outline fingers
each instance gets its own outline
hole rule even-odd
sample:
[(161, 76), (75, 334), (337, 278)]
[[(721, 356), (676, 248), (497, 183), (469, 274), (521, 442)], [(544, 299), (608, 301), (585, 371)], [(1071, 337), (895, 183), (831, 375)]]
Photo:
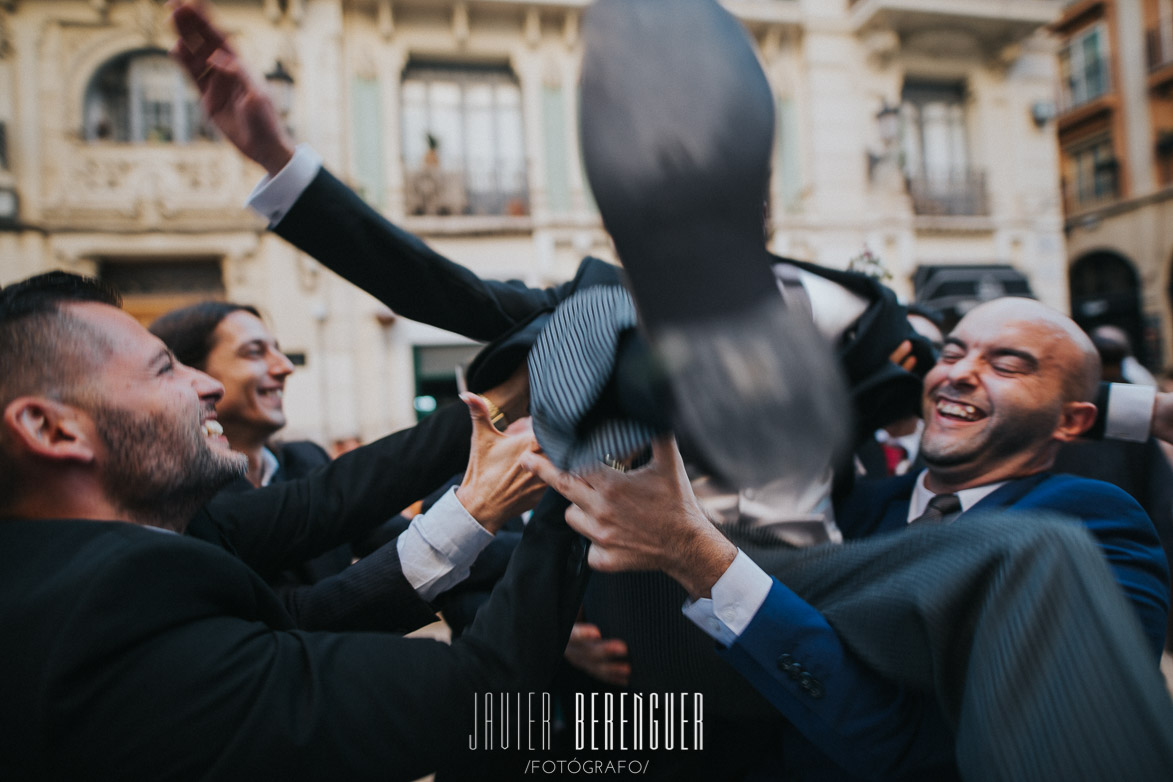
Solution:
[(655, 438), (652, 442), (653, 463), (665, 469), (679, 466), (683, 471), (683, 461), (674, 437), (671, 434)]
[(913, 347), (911, 341), (906, 339), (890, 354), (889, 358), (890, 362), (899, 365), (907, 371), (911, 371), (916, 365), (917, 361), (913, 351)]
[(620, 686), (627, 684), (631, 673), (630, 663), (626, 659), (628, 652), (625, 642), (619, 639), (603, 639), (598, 626), (579, 621), (573, 628), (564, 654), (571, 664), (598, 679)]
[(620, 564), (611, 552), (597, 543), (592, 543), (588, 550), (587, 562), (589, 567), (593, 570), (599, 572), (620, 572)]
[(218, 49), (229, 49), (226, 36), (212, 24), (206, 8), (201, 4), (184, 2), (173, 4), (172, 21), (180, 38), (180, 42), (184, 49), (195, 56), (205, 58)]
[(622, 662), (613, 662), (601, 666), (600, 670), (594, 673), (595, 677), (607, 683), (617, 686), (625, 686), (630, 682), (631, 668), (630, 663)]
[(599, 640), (602, 638), (601, 631), (597, 626), (587, 622), (576, 622), (572, 629), (570, 639), (572, 641)]
[(235, 63), (235, 54), (229, 45), (226, 36), (211, 23), (206, 10), (201, 4), (174, 1), (172, 17), (179, 39), (171, 51), (172, 57), (178, 61), (198, 86), (217, 69), (228, 72)]
[(475, 435), (479, 432), (484, 434), (486, 429), (491, 430), (494, 435), (501, 436), (492, 424), (490, 415), (486, 400), (477, 394), (467, 392), (461, 394), (460, 398), (469, 409), (472, 420)]
[(609, 540), (606, 532), (596, 519), (589, 515), (579, 505), (572, 505), (565, 511), (565, 520), (571, 528), (597, 545), (601, 543), (606, 544)]
[(536, 453), (526, 453), (521, 456), (521, 464), (569, 501), (577, 506), (592, 507), (597, 503), (597, 494), (591, 485), (581, 477), (559, 470), (543, 455)]

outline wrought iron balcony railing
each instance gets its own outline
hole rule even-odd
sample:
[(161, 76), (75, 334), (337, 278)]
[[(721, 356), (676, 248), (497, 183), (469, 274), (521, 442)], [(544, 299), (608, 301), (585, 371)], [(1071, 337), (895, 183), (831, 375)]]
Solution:
[(424, 165), (407, 171), (405, 179), (405, 206), (408, 215), (446, 216), (471, 215), (524, 216), (530, 213), (529, 197), (524, 171), (452, 169)]
[(918, 173), (908, 177), (908, 189), (913, 201), (914, 212), (919, 215), (969, 216), (982, 216), (990, 214), (985, 171), (970, 169), (941, 174)]

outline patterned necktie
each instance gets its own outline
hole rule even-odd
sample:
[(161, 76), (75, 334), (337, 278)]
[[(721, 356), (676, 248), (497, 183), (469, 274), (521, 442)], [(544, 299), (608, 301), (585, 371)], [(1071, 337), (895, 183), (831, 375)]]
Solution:
[(952, 520), (952, 516), (961, 511), (961, 502), (956, 494), (937, 494), (932, 497), (923, 513), (918, 517), (912, 520), (909, 524), (930, 523), (940, 523)]

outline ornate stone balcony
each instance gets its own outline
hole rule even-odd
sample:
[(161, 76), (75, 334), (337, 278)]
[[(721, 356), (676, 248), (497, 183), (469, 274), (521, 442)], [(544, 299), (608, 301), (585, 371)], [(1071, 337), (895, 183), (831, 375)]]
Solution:
[(946, 26), (964, 29), (973, 34), (992, 53), (998, 53), (1003, 47), (1016, 43), (1039, 28), (1056, 20), (1064, 9), (1064, 0), (920, 0), (851, 0), (850, 12), (857, 30), (891, 30), (907, 42), (922, 33), (928, 33)]
[(125, 144), (66, 141), (48, 145), (44, 156), (39, 203), (30, 203), (32, 219), (48, 228), (82, 228), (125, 231), (203, 229), (213, 228), (232, 229), (255, 226), (257, 221), (241, 206), (263, 172), (243, 159), (230, 145), (220, 143), (164, 144)]

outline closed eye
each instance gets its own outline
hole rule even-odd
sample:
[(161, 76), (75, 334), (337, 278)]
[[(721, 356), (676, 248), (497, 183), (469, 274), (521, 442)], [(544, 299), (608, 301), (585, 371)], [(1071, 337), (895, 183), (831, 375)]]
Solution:
[(992, 364), (993, 368), (998, 372), (1002, 374), (1022, 374), (1031, 372), (1031, 368), (1022, 362), (1012, 361), (1014, 362), (996, 362)]

